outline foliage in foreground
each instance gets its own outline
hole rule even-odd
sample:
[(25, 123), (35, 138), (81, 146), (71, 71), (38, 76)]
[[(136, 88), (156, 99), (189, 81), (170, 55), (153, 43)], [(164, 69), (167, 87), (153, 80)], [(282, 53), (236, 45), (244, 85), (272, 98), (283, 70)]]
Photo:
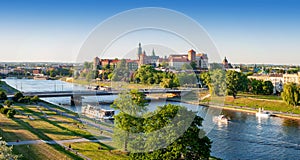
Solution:
[(113, 105), (116, 108), (120, 109), (121, 112), (115, 116), (114, 141), (122, 148), (126, 151), (130, 151), (129, 155), (131, 159), (178, 159), (182, 158), (189, 159), (208, 159), (210, 155), (211, 141), (199, 127), (201, 127), (203, 119), (195, 115), (192, 111), (188, 111), (185, 107), (169, 104), (161, 107), (157, 107), (157, 111), (145, 113), (145, 107), (142, 94), (134, 93), (119, 96)]
[(298, 103), (300, 99), (300, 86), (294, 83), (287, 83), (289, 84), (285, 84), (284, 87), (282, 94), (281, 94), (283, 99), (288, 105), (297, 106)]
[(18, 155), (14, 155), (12, 152), (13, 147), (11, 146), (12, 147), (8, 147), (6, 142), (1, 140), (3, 138), (0, 138), (0, 160), (16, 160), (22, 156)]

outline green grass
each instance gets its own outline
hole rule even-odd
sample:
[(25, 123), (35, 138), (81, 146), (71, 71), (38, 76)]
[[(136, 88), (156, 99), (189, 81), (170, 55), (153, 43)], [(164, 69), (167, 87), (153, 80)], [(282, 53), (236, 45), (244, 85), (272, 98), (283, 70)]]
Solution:
[(257, 99), (240, 97), (236, 99), (234, 99), (230, 97), (226, 97), (225, 105), (240, 106), (244, 106), (256, 109), (260, 108), (264, 108), (266, 110), (276, 111), (281, 112), (292, 113), (296, 114), (300, 114), (300, 107), (296, 107), (290, 106), (285, 103), (282, 101), (273, 101), (261, 99)]
[(238, 96), (241, 97), (248, 97), (260, 99), (275, 100), (282, 100), (282, 97), (281, 96), (273, 95), (257, 95), (245, 93), (239, 93)]
[[(79, 142), (75, 143), (68, 143), (64, 144), (67, 146), (70, 144), (73, 150), (77, 151), (77, 152), (82, 154), (94, 160), (113, 160), (128, 159), (128, 156), (124, 153), (120, 151), (113, 150), (114, 148), (108, 145), (102, 143), (86, 142)], [(98, 149), (99, 146), (101, 146), (101, 150)]]
[(62, 148), (58, 145), (50, 145), (43, 143), (38, 143), (40, 144), (22, 145), (18, 145), (13, 147), (13, 152), (22, 155), (21, 159), (26, 160), (44, 160), (63, 159), (69, 159), (67, 160), (76, 159), (83, 159), (71, 153), (66, 154), (63, 148)]
[[(71, 123), (74, 122), (71, 118), (70, 120), (72, 121), (69, 123), (64, 123), (60, 121), (59, 122), (55, 121), (56, 116), (51, 116), (54, 120), (50, 119), (51, 118), (45, 118), (41, 112), (35, 112), (36, 107), (32, 106), (18, 106), (20, 107), (16, 107), (16, 109), (20, 108), (27, 114), (34, 115), (32, 116), (36, 119), (35, 120), (31, 120), (27, 119), (23, 120), (26, 122), (36, 130), (42, 132), (46, 135), (55, 140), (70, 139), (79, 138), (77, 137), (91, 138), (93, 137), (90, 133), (77, 127), (78, 126)], [(68, 120), (69, 118), (64, 118), (60, 116), (57, 117), (59, 117)]]

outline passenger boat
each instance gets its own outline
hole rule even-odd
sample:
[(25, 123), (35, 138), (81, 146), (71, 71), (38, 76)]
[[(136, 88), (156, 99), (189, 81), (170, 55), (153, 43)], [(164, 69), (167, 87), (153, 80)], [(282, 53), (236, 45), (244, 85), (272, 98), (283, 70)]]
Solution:
[(94, 118), (102, 119), (107, 120), (112, 120), (115, 118), (113, 117), (115, 112), (114, 110), (110, 110), (97, 108), (93, 106), (89, 105), (86, 106), (83, 106), (82, 110), (82, 114), (86, 115), (87, 117)]
[(257, 117), (262, 117), (267, 118), (271, 116), (271, 112), (265, 111), (264, 112), (263, 108), (259, 108), (259, 110), (256, 114)]

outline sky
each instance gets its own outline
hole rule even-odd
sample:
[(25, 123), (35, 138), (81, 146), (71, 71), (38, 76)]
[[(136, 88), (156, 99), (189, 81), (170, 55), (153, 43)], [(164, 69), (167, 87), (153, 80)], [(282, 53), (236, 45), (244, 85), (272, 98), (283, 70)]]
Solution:
[[(0, 61), (33, 62), (41, 61), (44, 62), (77, 62), (79, 53), (83, 44), (93, 31), (106, 20), (115, 15), (128, 10), (144, 7), (161, 7), (179, 12), (199, 23), (207, 33), (213, 42), (218, 51), (221, 60), (226, 56), (231, 63), (292, 64), (300, 65), (300, 8), (300, 1), (296, 0), (195, 0), (186, 1), (182, 0), (165, 1), (157, 0), (130, 0), (126, 1), (122, 0), (107, 1), (89, 0), (0, 0)], [(119, 41), (110, 46), (111, 49), (106, 50), (105, 54), (99, 52), (99, 55), (110, 58), (115, 56), (118, 57), (118, 53), (126, 54), (135, 50), (139, 42), (146, 45), (150, 43), (149, 39), (155, 35), (147, 31), (134, 38), (124, 38), (123, 44)], [(174, 43), (170, 43), (168, 47), (176, 52), (185, 53), (192, 47), (173, 39)], [(154, 46), (161, 45), (162, 41), (168, 42), (172, 41), (171, 35), (157, 38), (157, 42)], [(134, 17), (130, 20), (139, 22), (141, 19)], [(166, 53), (160, 53), (158, 48), (157, 54), (163, 55)], [(147, 54), (151, 52), (150, 47), (148, 47)], [(115, 30), (111, 28), (111, 34)]]

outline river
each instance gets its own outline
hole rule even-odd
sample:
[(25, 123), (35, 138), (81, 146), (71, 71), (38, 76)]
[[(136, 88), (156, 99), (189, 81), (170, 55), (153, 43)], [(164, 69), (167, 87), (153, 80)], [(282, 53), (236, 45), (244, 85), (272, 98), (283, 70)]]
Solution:
[[(227, 124), (217, 124), (211, 125), (211, 123), (204, 121), (204, 125), (210, 125), (206, 129), (208, 137), (213, 141), (212, 148), (212, 156), (218, 157), (226, 160), (230, 159), (287, 159), (289, 160), (300, 159), (300, 121), (296, 120), (275, 117), (271, 117), (266, 119), (262, 118), (258, 118), (253, 114), (223, 110), (222, 113), (230, 117), (231, 121)], [(5, 81), (11, 86), (23, 91), (50, 91), (83, 90), (85, 87), (64, 82), (58, 81), (41, 80), (13, 79), (2, 79)], [(61, 104), (62, 106), (80, 113), (80, 109), (74, 107), (70, 107), (70, 97), (62, 97), (60, 98), (45, 98), (45, 100), (58, 104)], [(190, 109), (199, 111), (202, 116), (210, 117), (211, 111), (216, 111), (217, 114), (219, 109), (210, 108), (187, 104), (182, 104)], [(117, 96), (107, 96), (99, 97), (93, 96), (95, 97), (86, 97), (82, 100), (85, 103), (101, 101), (111, 101)], [(158, 102), (160, 101), (151, 103), (150, 110), (154, 110), (156, 105), (163, 105), (166, 103), (180, 104), (177, 102)], [(103, 108), (109, 108), (109, 105), (102, 105)]]

